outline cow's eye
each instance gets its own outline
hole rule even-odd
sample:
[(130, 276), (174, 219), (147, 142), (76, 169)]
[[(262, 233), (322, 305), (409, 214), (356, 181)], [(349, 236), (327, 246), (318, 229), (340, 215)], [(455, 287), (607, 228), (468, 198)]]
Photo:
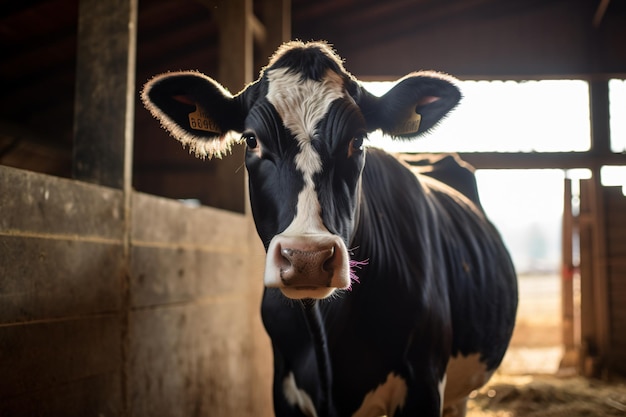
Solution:
[(258, 144), (257, 140), (254, 134), (248, 133), (246, 133), (242, 135), (242, 137), (245, 141), (247, 146), (249, 149), (253, 149), (257, 148)]
[(353, 154), (361, 152), (363, 149), (364, 137), (362, 136), (358, 136), (353, 138), (350, 142), (350, 144), (348, 150), (348, 157), (351, 157)]

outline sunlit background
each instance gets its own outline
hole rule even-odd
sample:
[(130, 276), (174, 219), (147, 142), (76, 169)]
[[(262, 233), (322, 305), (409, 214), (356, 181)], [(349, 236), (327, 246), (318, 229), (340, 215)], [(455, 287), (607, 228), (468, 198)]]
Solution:
[[(519, 275), (520, 301), (517, 329), (524, 334), (523, 340), (514, 336), (508, 356), (515, 356), (514, 360), (505, 361), (502, 367), (507, 371), (516, 372), (514, 368), (549, 373), (557, 371), (562, 352), (560, 324), (560, 281), (564, 178), (571, 178), (573, 193), (578, 193), (578, 179), (589, 178), (591, 174), (587, 169), (564, 170), (556, 169), (538, 169), (526, 170), (513, 169), (509, 170), (477, 170), (476, 175), (481, 201), (488, 216), (500, 231), (510, 252)], [(437, 152), (582, 152), (590, 149), (589, 85), (584, 80), (541, 80), (537, 81), (461, 81), (459, 85), (463, 93), (463, 100), (444, 122), (425, 137), (412, 141), (394, 141), (375, 132), (369, 136), (369, 145), (380, 147), (392, 152), (428, 153)], [(611, 149), (614, 152), (626, 152), (626, 81), (614, 79), (609, 82)], [(620, 186), (626, 192), (626, 167), (602, 167), (601, 172), (603, 185)], [(381, 95), (394, 85), (390, 82), (366, 82), (366, 89), (377, 95)], [(523, 332), (531, 326), (533, 331)]]
[[(459, 85), (463, 93), (463, 101), (443, 122), (424, 137), (413, 141), (395, 141), (376, 132), (370, 135), (368, 144), (394, 152), (578, 152), (590, 150), (589, 86), (584, 80), (543, 80), (538, 81), (461, 81)], [(560, 266), (560, 228), (563, 206), (563, 179), (567, 176), (574, 179), (590, 177), (588, 170), (477, 170), (476, 175), (482, 202), (488, 215), (501, 231), (512, 253), (518, 271), (558, 270)], [(611, 143), (612, 152), (626, 152), (626, 122), (622, 116), (626, 110), (626, 80), (611, 80), (609, 84)], [(603, 167), (601, 171), (603, 185), (626, 185), (626, 167)], [(376, 95), (381, 95), (393, 86), (393, 82), (368, 82), (365, 87)]]

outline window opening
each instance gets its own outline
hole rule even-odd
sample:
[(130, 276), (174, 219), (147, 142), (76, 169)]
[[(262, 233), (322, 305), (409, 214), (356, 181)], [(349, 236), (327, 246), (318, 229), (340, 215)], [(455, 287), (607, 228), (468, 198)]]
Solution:
[(618, 153), (626, 152), (626, 122), (624, 118), (624, 114), (626, 110), (626, 79), (611, 79), (609, 82), (609, 106), (610, 124), (611, 146), (611, 151)]
[[(461, 81), (459, 85), (464, 97), (458, 107), (438, 126), (428, 134), (414, 141), (394, 141), (378, 132), (370, 135), (370, 143), (393, 152), (577, 152), (590, 150), (589, 86), (584, 80), (539, 80), (535, 81)], [(393, 86), (395, 82), (371, 82), (363, 84), (369, 91), (380, 96)]]
[(499, 230), (511, 254), (518, 275), (519, 299), (517, 323), (510, 346), (501, 367), (501, 371), (508, 374), (547, 373), (557, 373), (563, 352), (561, 324), (561, 230), (563, 211), (563, 170), (477, 170), (476, 175), (481, 201), (487, 215)]

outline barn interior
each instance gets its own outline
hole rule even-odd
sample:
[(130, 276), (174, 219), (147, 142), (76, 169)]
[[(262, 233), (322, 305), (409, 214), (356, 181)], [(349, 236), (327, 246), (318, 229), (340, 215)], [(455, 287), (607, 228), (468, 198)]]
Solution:
[[(459, 152), (476, 170), (521, 169), (589, 170), (582, 181), (564, 176), (558, 292), (559, 369), (578, 376), (614, 382), (626, 376), (626, 198), (619, 187), (602, 185), (601, 174), (603, 167), (626, 167), (626, 147), (619, 149), (610, 119), (624, 119), (610, 104), (610, 80), (626, 80), (626, 2), (615, 0), (470, 0), (362, 0), (110, 0), (4, 0), (0, 9), (0, 44), (2, 48), (0, 110), (0, 415), (254, 415), (271, 416), (271, 349), (259, 318), (263, 253), (247, 205), (243, 149), (235, 149), (230, 157), (209, 162), (194, 158), (169, 136), (140, 104), (139, 93), (144, 82), (158, 73), (182, 69), (198, 70), (218, 80), (234, 93), (253, 80), (278, 45), (289, 39), (328, 40), (345, 60), (346, 69), (363, 81), (395, 80), (414, 70), (437, 69), (463, 80), (583, 80), (588, 87), (589, 148), (575, 151)], [(479, 138), (487, 116), (465, 130), (469, 138)], [(626, 398), (613, 398), (610, 410), (626, 411)], [(409, 164), (417, 158), (410, 153), (401, 155)], [(518, 122), (533, 124), (523, 113)]]

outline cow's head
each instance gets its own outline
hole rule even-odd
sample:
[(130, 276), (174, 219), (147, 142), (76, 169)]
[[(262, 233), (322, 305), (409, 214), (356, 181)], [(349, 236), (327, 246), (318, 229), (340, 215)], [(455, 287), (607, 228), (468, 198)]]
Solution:
[(381, 98), (371, 95), (344, 69), (340, 59), (327, 44), (291, 42), (284, 45), (278, 50), (257, 81), (233, 97), (215, 81), (197, 72), (174, 72), (156, 76), (146, 84), (142, 94), (143, 103), (171, 134), (199, 158), (223, 157), (234, 143), (243, 143), (247, 146), (245, 162), (248, 171), (251, 205), (257, 231), (266, 248), (265, 286), (280, 288), (285, 295), (293, 299), (329, 297), (335, 289), (347, 289), (351, 284), (349, 245), (357, 214), (361, 172), (366, 159), (363, 142), (368, 132), (379, 129), (397, 139), (411, 139), (431, 128), (459, 102), (460, 94), (450, 77), (431, 72), (409, 74)]

